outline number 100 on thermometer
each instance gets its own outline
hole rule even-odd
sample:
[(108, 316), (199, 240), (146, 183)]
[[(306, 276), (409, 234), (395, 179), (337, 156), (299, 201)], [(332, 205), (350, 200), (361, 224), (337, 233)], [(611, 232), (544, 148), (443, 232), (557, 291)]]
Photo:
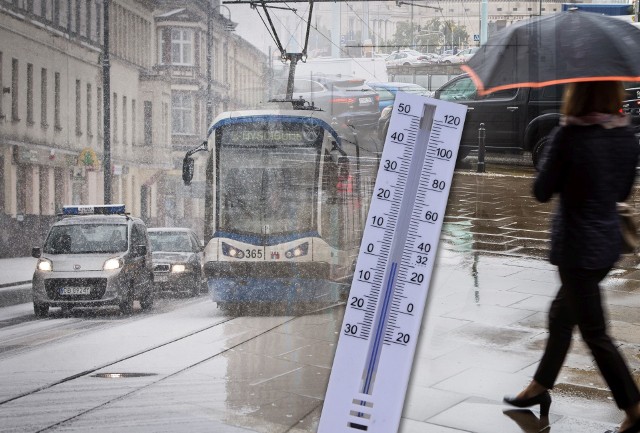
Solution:
[(466, 106), (416, 95), (398, 93), (395, 101), (352, 283), (319, 426), (319, 433), (349, 433), (353, 432), (386, 433), (396, 432), (399, 424), (424, 310), (466, 112)]

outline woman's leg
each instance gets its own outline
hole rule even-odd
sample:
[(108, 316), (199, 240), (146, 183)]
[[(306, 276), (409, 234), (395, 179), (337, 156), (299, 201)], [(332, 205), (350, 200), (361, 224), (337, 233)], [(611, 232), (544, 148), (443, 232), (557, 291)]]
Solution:
[(563, 364), (570, 347), (573, 329), (576, 323), (571, 310), (568, 304), (567, 291), (563, 283), (551, 305), (548, 315), (548, 326), (549, 334), (544, 352), (542, 358), (534, 376), (534, 381), (527, 387), (532, 392), (539, 389), (536, 384), (548, 389), (553, 388), (557, 377)]
[(618, 407), (622, 409), (630, 409), (636, 407), (640, 401), (640, 394), (624, 360), (607, 333), (606, 324), (601, 299), (599, 283), (608, 273), (609, 269), (595, 270), (560, 268), (560, 276), (572, 311), (583, 338), (593, 355), (600, 371), (611, 391)]

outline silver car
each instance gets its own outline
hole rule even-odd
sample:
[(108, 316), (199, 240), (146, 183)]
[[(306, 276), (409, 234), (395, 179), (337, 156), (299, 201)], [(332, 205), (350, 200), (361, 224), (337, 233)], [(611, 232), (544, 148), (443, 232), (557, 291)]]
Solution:
[(64, 208), (64, 217), (53, 225), (48, 234), (43, 248), (33, 248), (32, 255), (38, 259), (32, 285), (34, 311), (37, 317), (46, 317), (50, 307), (60, 307), (67, 311), (75, 307), (97, 307), (111, 305), (118, 306), (125, 315), (133, 312), (135, 299), (139, 299), (142, 309), (148, 309), (153, 305), (154, 289), (152, 282), (152, 262), (145, 224), (139, 219), (126, 215), (122, 206), (69, 206)]
[(148, 232), (152, 251), (154, 278), (154, 282), (157, 291), (187, 292), (196, 297), (203, 287), (203, 249), (194, 231), (188, 228), (166, 228), (150, 228)]

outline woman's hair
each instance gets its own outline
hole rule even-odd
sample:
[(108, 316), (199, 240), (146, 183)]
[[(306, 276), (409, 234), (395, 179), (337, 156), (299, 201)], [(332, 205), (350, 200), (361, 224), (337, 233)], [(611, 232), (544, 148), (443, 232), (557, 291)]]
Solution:
[(587, 82), (575, 82), (567, 84), (564, 91), (562, 107), (561, 110), (562, 114), (569, 116), (583, 116), (593, 112), (613, 114), (619, 113), (625, 96), (625, 90), (622, 82), (616, 81), (591, 81)]

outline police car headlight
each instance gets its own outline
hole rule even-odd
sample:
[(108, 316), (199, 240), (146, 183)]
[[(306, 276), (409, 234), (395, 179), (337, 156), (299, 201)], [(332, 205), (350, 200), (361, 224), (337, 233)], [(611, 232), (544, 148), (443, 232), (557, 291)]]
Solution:
[(45, 258), (40, 258), (37, 263), (37, 269), (40, 271), (52, 271), (53, 266), (51, 261)]
[(105, 262), (103, 266), (103, 270), (113, 270), (121, 268), (123, 266), (123, 262), (121, 258), (112, 258), (105, 261)]
[(185, 272), (186, 268), (186, 265), (184, 264), (173, 264), (172, 267), (171, 272), (174, 273), (180, 273)]

